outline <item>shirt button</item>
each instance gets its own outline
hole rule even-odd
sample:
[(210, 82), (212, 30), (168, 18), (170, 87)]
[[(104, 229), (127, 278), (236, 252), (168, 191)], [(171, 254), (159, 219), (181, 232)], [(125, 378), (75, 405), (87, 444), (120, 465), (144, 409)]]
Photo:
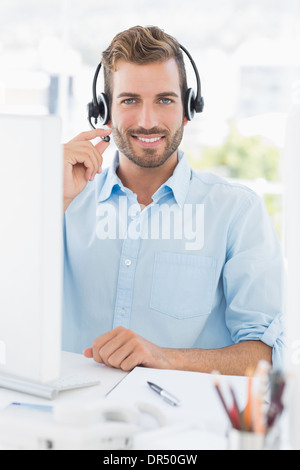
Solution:
[(125, 315), (126, 314), (126, 310), (124, 308), (120, 308), (119, 312), (120, 312), (121, 315)]
[(125, 265), (128, 266), (132, 265), (131, 264), (131, 260), (130, 259), (126, 259), (125, 261)]
[(140, 214), (140, 212), (138, 211), (134, 212), (136, 213), (131, 213), (130, 216), (131, 219), (133, 220), (138, 218)]

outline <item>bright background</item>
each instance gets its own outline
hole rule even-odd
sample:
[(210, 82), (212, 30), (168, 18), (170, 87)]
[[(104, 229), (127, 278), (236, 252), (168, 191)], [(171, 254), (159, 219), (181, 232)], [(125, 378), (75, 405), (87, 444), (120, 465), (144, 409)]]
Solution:
[[(205, 103), (204, 113), (197, 116), (186, 128), (182, 146), (193, 168), (211, 170), (230, 179), (238, 179), (253, 188), (263, 196), (280, 237), (282, 229), (282, 159), (285, 136), (285, 125), (288, 112), (300, 88), (300, 0), (178, 0), (45, 0), (1, 0), (0, 13), (0, 113), (57, 114), (62, 117), (64, 142), (88, 127), (86, 106), (92, 97), (92, 79), (101, 54), (116, 33), (135, 25), (157, 25), (177, 38), (191, 53), (199, 69)], [(189, 86), (195, 88), (196, 84), (191, 66), (187, 61)], [(114, 148), (112, 143), (104, 161), (109, 164)]]

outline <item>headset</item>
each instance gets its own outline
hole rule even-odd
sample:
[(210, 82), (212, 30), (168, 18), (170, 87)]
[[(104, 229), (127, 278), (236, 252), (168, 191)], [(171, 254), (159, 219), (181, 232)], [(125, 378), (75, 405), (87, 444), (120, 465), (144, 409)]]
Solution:
[[(91, 125), (94, 129), (99, 118), (102, 125), (106, 125), (110, 120), (110, 106), (108, 98), (104, 92), (97, 96), (97, 80), (102, 64), (100, 61), (95, 72), (93, 80), (92, 91), (93, 100), (88, 104), (88, 119)], [(184, 102), (184, 108), (185, 116), (189, 121), (193, 119), (195, 113), (199, 113), (203, 112), (204, 102), (201, 92), (201, 83), (199, 74), (195, 63), (189, 52), (181, 45), (178, 46), (185, 52), (191, 63), (195, 73), (197, 85), (197, 93), (191, 88), (188, 89), (185, 95)], [(95, 121), (95, 125), (91, 122), (93, 118)]]

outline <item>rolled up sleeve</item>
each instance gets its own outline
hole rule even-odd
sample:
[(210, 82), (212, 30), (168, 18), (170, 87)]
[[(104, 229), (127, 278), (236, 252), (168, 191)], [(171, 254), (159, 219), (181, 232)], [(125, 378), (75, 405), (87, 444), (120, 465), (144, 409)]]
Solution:
[(273, 348), (272, 355), (272, 359), (273, 367), (279, 370), (283, 368), (285, 361), (285, 350), (284, 327), (283, 314), (278, 314), (268, 327), (265, 330), (263, 334), (260, 339), (263, 342)]
[(228, 235), (227, 257), (223, 274), (224, 291), (226, 298), (226, 323), (234, 343), (250, 340), (259, 340), (273, 348), (273, 367), (279, 369), (283, 368), (285, 347), (284, 334), (283, 303), (284, 267), (281, 246), (269, 216), (262, 200), (255, 193), (250, 193), (232, 222)]

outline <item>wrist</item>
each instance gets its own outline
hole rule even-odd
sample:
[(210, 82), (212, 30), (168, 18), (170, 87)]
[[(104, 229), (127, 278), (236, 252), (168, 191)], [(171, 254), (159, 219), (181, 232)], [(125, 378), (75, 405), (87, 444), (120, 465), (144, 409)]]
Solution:
[(188, 363), (188, 357), (187, 359), (188, 350), (182, 349), (165, 348), (163, 349), (164, 367), (162, 367), (166, 369), (177, 370), (189, 370)]

